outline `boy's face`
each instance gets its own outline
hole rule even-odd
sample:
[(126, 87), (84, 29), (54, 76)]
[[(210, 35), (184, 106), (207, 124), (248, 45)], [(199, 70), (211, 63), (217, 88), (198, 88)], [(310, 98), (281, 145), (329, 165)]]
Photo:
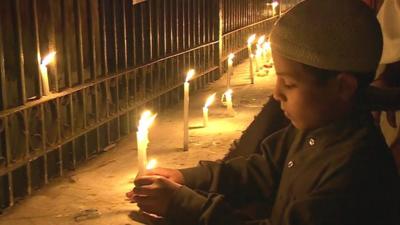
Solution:
[(339, 93), (338, 83), (336, 77), (325, 82), (318, 83), (314, 75), (311, 74), (303, 68), (302, 64), (296, 62), (283, 57), (276, 53), (273, 53), (273, 57), (277, 76), (276, 86), (274, 92), (274, 98), (280, 102), (281, 108), (284, 112), (287, 118), (291, 120), (292, 124), (299, 129), (312, 129), (320, 127), (331, 121), (335, 116), (335, 107), (338, 107), (339, 101)]

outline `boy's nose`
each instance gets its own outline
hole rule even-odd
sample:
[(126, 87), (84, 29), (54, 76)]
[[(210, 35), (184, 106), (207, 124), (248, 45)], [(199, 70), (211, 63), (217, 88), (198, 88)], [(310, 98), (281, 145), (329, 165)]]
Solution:
[(279, 87), (278, 83), (277, 83), (274, 89), (273, 94), (273, 98), (278, 101), (284, 101), (282, 102), (286, 101), (286, 99), (285, 95), (284, 95)]

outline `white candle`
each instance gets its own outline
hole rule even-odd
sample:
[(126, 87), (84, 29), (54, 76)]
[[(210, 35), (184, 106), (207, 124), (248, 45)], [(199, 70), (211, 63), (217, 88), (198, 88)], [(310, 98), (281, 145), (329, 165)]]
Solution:
[(216, 93), (213, 94), (207, 98), (206, 102), (203, 108), (203, 123), (204, 127), (207, 127), (208, 125), (208, 107), (213, 103), (215, 99)]
[(254, 56), (252, 53), (250, 56), (250, 69), (249, 67), (250, 71), (250, 76), (251, 84), (254, 84), (254, 73), (253, 64)]
[(264, 43), (263, 46), (263, 50), (265, 57), (266, 63), (269, 64), (271, 60), (271, 49), (270, 42), (268, 41)]
[(51, 52), (43, 59), (40, 65), (41, 78), (43, 93), (44, 96), (48, 95), (52, 92), (50, 92), (48, 75), (47, 66), (50, 63), (54, 60), (56, 52)]
[(250, 36), (247, 41), (248, 52), (249, 56), (249, 58), (252, 53), (252, 44), (255, 40), (256, 38), (256, 34), (254, 34)]
[(254, 75), (253, 72), (254, 74), (253, 63), (254, 55), (252, 53), (252, 44), (256, 38), (256, 35), (254, 34), (252, 35), (248, 38), (247, 43), (249, 59), (250, 64), (249, 65), (250, 69), (249, 67), (250, 73), (251, 83), (254, 84), (254, 79), (251, 78), (255, 76)]
[(277, 12), (277, 8), (279, 4), (278, 1), (274, 1), (272, 2), (273, 16), (280, 13)]
[(149, 142), (148, 135), (148, 128), (150, 127), (154, 120), (157, 115), (158, 114), (152, 115), (151, 111), (147, 111), (143, 112), (140, 119), (137, 134), (136, 132), (137, 138), (138, 158), (138, 166), (139, 174), (142, 174), (146, 167), (147, 163), (147, 147)]
[(184, 83), (184, 116), (184, 141), (183, 147), (184, 151), (187, 151), (188, 149), (189, 137), (189, 88), (190, 84), (189, 83), (190, 79), (194, 76), (195, 72), (193, 69), (192, 69), (188, 71), (185, 82)]
[(262, 50), (261, 48), (257, 46), (256, 54), (255, 56), (256, 72), (258, 72), (262, 66), (262, 60), (261, 58), (262, 54)]
[(227, 110), (229, 115), (232, 116), (234, 116), (234, 113), (232, 99), (232, 93), (233, 93), (232, 89), (228, 89), (224, 94), (226, 99)]
[(227, 86), (228, 90), (230, 88), (230, 84), (231, 78), (233, 75), (233, 59), (235, 56), (235, 55), (231, 53), (230, 55), (229, 53), (228, 62), (228, 66), (227, 81)]
[(263, 61), (262, 57), (263, 55), (263, 51), (262, 46), (265, 41), (265, 35), (263, 35), (258, 39), (257, 43), (256, 58), (257, 63), (257, 67), (256, 71), (260, 71), (258, 70), (262, 69), (263, 65)]

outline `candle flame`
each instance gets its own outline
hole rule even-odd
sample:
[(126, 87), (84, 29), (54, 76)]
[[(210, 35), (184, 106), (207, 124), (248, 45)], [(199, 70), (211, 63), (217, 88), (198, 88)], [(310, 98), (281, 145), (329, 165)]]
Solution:
[(150, 170), (155, 168), (157, 164), (157, 160), (156, 159), (152, 159), (147, 163), (146, 168), (148, 170)]
[(229, 60), (233, 60), (233, 59), (235, 56), (236, 55), (232, 53), (230, 54), (229, 54), (228, 58)]
[(271, 45), (270, 41), (268, 41), (263, 44), (263, 48), (265, 51), (269, 51), (271, 49)]
[(185, 82), (187, 82), (194, 76), (195, 72), (195, 70), (194, 69), (190, 69), (187, 73), (186, 79)]
[(49, 53), (42, 61), (41, 65), (44, 66), (46, 66), (54, 60), (56, 54), (55, 50), (54, 52)]
[(146, 112), (143, 112), (139, 121), (139, 123), (138, 132), (143, 133), (143, 132), (147, 132), (148, 128), (151, 126), (157, 115), (158, 114), (151, 115), (153, 114), (149, 111), (144, 111)]
[(251, 35), (247, 41), (248, 45), (251, 45), (254, 41), (256, 38), (256, 34), (252, 34), (254, 35)]
[(231, 96), (233, 92), (233, 90), (232, 89), (228, 89), (224, 94), (226, 96)]
[(215, 99), (216, 93), (213, 94), (207, 98), (206, 102), (204, 106), (204, 108), (208, 108), (214, 101)]
[(277, 1), (273, 1), (272, 3), (272, 7), (275, 8), (279, 5), (279, 2)]
[(265, 41), (265, 35), (262, 35), (258, 40), (257, 44), (260, 45), (262, 45)]

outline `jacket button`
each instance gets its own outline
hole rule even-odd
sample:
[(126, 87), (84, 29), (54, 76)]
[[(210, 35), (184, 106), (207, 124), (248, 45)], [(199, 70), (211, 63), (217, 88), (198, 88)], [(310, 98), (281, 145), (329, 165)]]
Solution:
[(288, 164), (288, 168), (292, 168), (294, 166), (294, 162), (293, 161), (289, 161)]
[(310, 146), (314, 146), (315, 144), (315, 139), (314, 138), (310, 138), (308, 142), (308, 143)]

